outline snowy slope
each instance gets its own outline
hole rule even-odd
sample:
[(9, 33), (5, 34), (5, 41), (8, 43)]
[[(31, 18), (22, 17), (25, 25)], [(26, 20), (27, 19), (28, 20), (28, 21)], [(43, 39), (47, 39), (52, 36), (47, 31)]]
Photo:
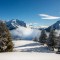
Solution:
[(16, 39), (33, 39), (34, 37), (38, 37), (39, 36), (41, 31), (39, 30), (29, 28), (20, 26), (17, 26), (19, 27), (15, 29), (10, 31), (13, 38)]
[(60, 60), (60, 55), (52, 53), (32, 53), (24, 52), (26, 53), (20, 52), (11, 52), (13, 53), (9, 52), (11, 53), (1, 53), (0, 56), (0, 60)]
[(48, 47), (45, 45), (46, 46), (40, 45), (40, 43), (32, 41), (33, 40), (16, 40), (18, 41), (13, 41), (14, 45), (14, 51), (27, 52), (37, 52), (48, 53), (52, 53), (52, 51), (49, 51)]
[[(43, 46), (39, 44), (38, 42), (37, 43), (36, 42), (30, 41), (29, 40), (17, 40), (17, 41), (13, 41), (14, 45), (15, 48), (14, 48), (14, 51), (17, 51), (17, 52), (6, 52), (6, 53), (0, 53), (0, 60), (60, 60), (60, 55), (59, 54), (55, 54), (55, 53), (49, 53), (47, 52), (48, 50), (47, 49), (46, 46)], [(39, 52), (36, 51), (37, 48), (40, 48), (38, 49)], [(30, 50), (30, 51), (27, 51), (27, 50)], [(34, 50), (33, 48), (35, 48)], [(42, 52), (40, 50), (42, 50)], [(20, 51), (23, 50), (23, 51)], [(41, 48), (41, 47), (43, 47)], [(46, 51), (44, 52), (44, 51)], [(31, 48), (32, 48), (32, 49)], [(42, 49), (43, 48), (43, 49)], [(26, 51), (26, 52), (25, 52)], [(35, 51), (35, 52), (34, 51)]]

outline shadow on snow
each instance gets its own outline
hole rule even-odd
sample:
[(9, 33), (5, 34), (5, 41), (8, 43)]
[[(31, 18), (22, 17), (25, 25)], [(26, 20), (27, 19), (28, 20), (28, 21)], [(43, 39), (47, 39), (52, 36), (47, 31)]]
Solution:
[(15, 48), (28, 47), (35, 46), (39, 46), (37, 47), (31, 48), (27, 48), (21, 49), (21, 52), (36, 52), (49, 53), (53, 53), (53, 51), (50, 51), (47, 46), (44, 46), (37, 43), (31, 43), (29, 44), (28, 44), (20, 46), (15, 47)]

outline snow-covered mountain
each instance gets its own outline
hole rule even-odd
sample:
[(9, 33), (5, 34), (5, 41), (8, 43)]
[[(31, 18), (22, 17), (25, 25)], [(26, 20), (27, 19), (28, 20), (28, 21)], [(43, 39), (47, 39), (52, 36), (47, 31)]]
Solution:
[(35, 37), (39, 36), (40, 32), (39, 30), (33, 29), (26, 27), (26, 23), (23, 21), (21, 21), (17, 19), (13, 20), (15, 19), (11, 20), (10, 20), (6, 22), (6, 24), (10, 31), (11, 35), (13, 39), (33, 39)]
[(13, 19), (13, 20), (6, 21), (6, 24), (10, 31), (11, 30), (15, 29), (19, 26), (23, 26), (26, 27), (26, 23), (23, 21), (21, 21), (17, 19)]
[(49, 32), (52, 26), (54, 28), (52, 29), (60, 30), (60, 20), (58, 21), (52, 25), (47, 28), (46, 27), (46, 31), (48, 31)]

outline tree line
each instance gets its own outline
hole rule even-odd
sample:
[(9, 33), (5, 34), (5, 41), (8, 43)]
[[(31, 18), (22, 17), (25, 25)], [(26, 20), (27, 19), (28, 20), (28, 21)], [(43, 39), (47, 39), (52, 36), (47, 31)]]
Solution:
[[(50, 32), (48, 36), (47, 35), (46, 31), (44, 29), (41, 31), (41, 35), (39, 37), (38, 41), (39, 43), (44, 45), (45, 43), (47, 45), (50, 50), (54, 51), (54, 49), (57, 49), (58, 50), (57, 53), (60, 52), (60, 35), (58, 36), (57, 37), (57, 32), (56, 32), (54, 28), (53, 30), (53, 26), (50, 30)], [(37, 41), (37, 38), (35, 38), (34, 41)]]

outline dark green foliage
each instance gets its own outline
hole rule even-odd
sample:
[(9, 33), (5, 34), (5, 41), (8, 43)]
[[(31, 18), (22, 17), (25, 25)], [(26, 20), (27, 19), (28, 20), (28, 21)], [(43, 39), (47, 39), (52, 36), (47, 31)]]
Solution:
[(8, 52), (13, 51), (13, 44), (11, 38), (11, 36), (7, 27), (6, 28), (6, 24), (1, 21), (0, 22), (0, 52)]
[(59, 49), (58, 50), (59, 53), (60, 51), (60, 34), (57, 38), (56, 42), (55, 40), (56, 45), (55, 43), (55, 48)]
[(52, 28), (50, 32), (49, 37), (47, 41), (47, 43), (48, 47), (53, 48), (55, 47), (57, 38), (56, 35), (56, 33), (54, 29)]
[(39, 38), (39, 42), (44, 44), (45, 42), (46, 44), (47, 34), (46, 36), (46, 32), (47, 31), (43, 30), (42, 29), (41, 34)]

